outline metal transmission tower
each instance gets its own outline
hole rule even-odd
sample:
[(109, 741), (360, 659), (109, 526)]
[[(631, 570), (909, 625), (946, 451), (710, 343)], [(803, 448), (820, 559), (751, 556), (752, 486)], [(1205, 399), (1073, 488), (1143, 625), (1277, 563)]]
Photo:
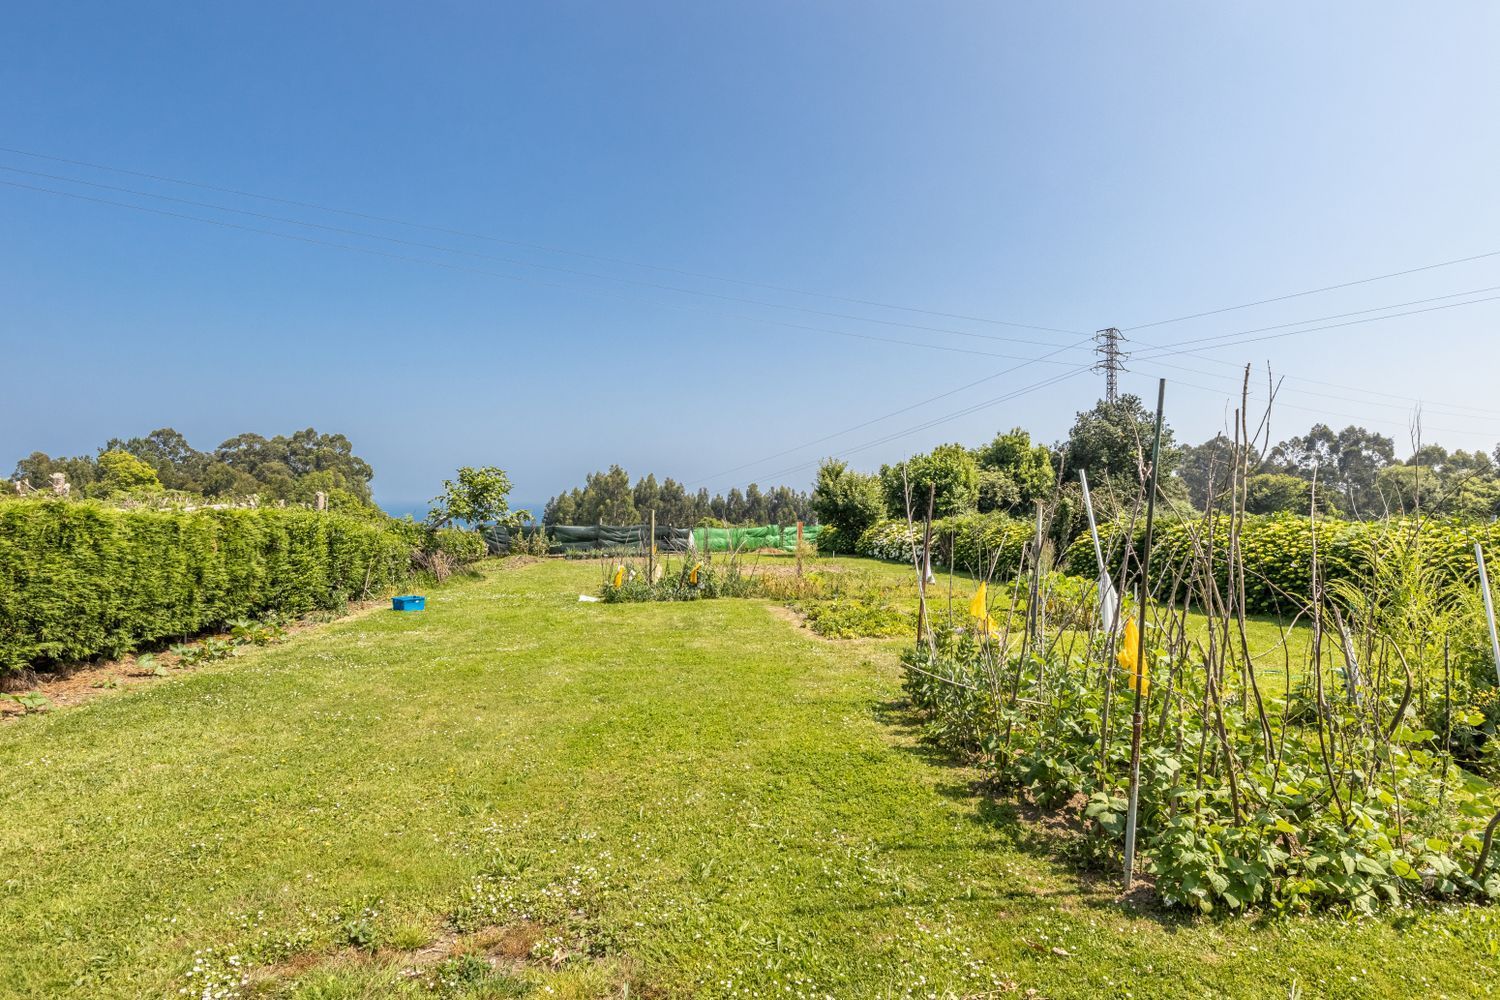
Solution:
[(1101, 358), (1093, 367), (1093, 371), (1105, 373), (1106, 378), (1106, 401), (1112, 404), (1118, 400), (1118, 374), (1124, 370), (1124, 361), (1128, 356), (1120, 347), (1124, 339), (1119, 328), (1110, 327), (1097, 331), (1094, 338), (1096, 345), (1095, 351)]

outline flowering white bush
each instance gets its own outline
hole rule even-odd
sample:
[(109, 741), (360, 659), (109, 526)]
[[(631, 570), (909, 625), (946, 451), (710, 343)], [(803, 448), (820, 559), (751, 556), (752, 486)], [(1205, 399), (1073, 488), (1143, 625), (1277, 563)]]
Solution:
[(862, 534), (855, 549), (860, 555), (892, 561), (908, 562), (912, 559), (913, 545), (921, 552), (921, 528), (909, 527), (904, 521), (887, 520), (878, 523)]

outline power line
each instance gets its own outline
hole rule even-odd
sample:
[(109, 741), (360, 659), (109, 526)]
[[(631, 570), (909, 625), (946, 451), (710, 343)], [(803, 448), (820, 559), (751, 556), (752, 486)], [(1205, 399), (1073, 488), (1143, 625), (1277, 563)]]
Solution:
[(928, 309), (869, 299), (846, 296), (717, 275), (611, 256), (582, 252), (560, 247), (517, 240), (437, 225), (407, 220), (259, 193), (93, 162), (62, 157), (11, 147), (0, 146), (0, 152), (8, 153), (183, 186), (377, 222), (501, 244), (537, 251), (727, 283), (790, 294), (952, 319), (1045, 332), (1078, 335), (1081, 331)]
[[(978, 411), (1054, 385), (1088, 371), (1093, 366), (1085, 364), (1005, 394), (908, 428), (897, 431), (875, 440), (844, 450), (842, 454), (854, 454)], [(819, 458), (769, 474), (765, 478), (769, 480), (775, 480), (794, 472), (818, 465)]]
[[(1051, 355), (1044, 356), (1000, 371), (939, 394), (813, 440), (802, 443), (783, 450), (688, 483), (685, 488), (702, 485), (731, 474), (831, 440), (951, 396), (984, 383), (1014, 372), (1035, 363), (1046, 361)], [(1087, 340), (1056, 350), (1053, 354), (1078, 347), (1087, 342)]]
[(0, 185), (146, 213), (283, 239), (306, 244), (491, 277), (543, 287), (654, 306), (703, 311), (721, 317), (729, 317), (788, 329), (968, 355), (1023, 361), (1036, 360), (1031, 357), (904, 340), (766, 318), (748, 314), (717, 311), (690, 304), (649, 300), (614, 292), (582, 288), (450, 262), (394, 253), (373, 248), (357, 246), (161, 209), (29, 184), (0, 180)]
[[(1298, 375), (1280, 374), (1279, 378), (1296, 382), (1376, 396), (1401, 402), (1383, 402), (1352, 396), (1321, 393), (1306, 389), (1282, 390), (1342, 400), (1360, 405), (1372, 405), (1409, 410), (1414, 405), (1430, 408), (1435, 412), (1467, 419), (1500, 419), (1500, 410), (1448, 403), (1436, 404), (1418, 397), (1387, 393), (1363, 387), (1325, 381)], [(1183, 351), (1184, 355), (1200, 360), (1225, 366), (1242, 371), (1245, 363), (1215, 357), (1192, 351)], [(1216, 378), (1232, 378), (1238, 381), (1238, 376), (1228, 376), (1206, 372), (1158, 360), (1159, 365)]]
[[(1142, 342), (1148, 349), (1163, 347), (1182, 347), (1189, 344), (1201, 344), (1212, 347), (1212, 342), (1263, 332), (1304, 326), (1308, 324), (1378, 312), (1384, 312), (1409, 306), (1426, 304), (1464, 296), (1477, 295), (1500, 290), (1500, 286), (1487, 286), (1480, 288), (1346, 312), (1244, 330), (1233, 333), (1191, 338), (1164, 345), (1155, 345)], [(1394, 314), (1403, 317), (1412, 313)], [(1292, 330), (1293, 334), (1306, 331)], [(1470, 303), (1456, 303), (1453, 305), (1464, 305)]]
[[(1341, 412), (1283, 402), (1278, 395), (1277, 399), (1273, 405), (1277, 409), (1287, 408), (1322, 416), (1358, 421), (1364, 424), (1372, 424), (1390, 427), (1410, 427), (1410, 423)], [(1172, 385), (1182, 386), (1217, 395), (1228, 395), (1233, 398), (1238, 398), (1238, 392), (1200, 385), (1173, 377)], [(1424, 424), (1425, 429), (1446, 433), (1468, 435), (1476, 437), (1492, 437), (1489, 433), (1471, 428), (1461, 428), (1443, 427)], [(1259, 402), (1266, 398), (1251, 392), (1249, 399)], [(1144, 371), (1137, 374), (1161, 377), (1153, 373)]]
[(995, 341), (1047, 347), (1055, 346), (1055, 342), (1000, 336), (950, 328), (909, 323), (817, 309), (640, 280), (491, 254), (439, 244), (410, 240), (369, 231), (329, 225), (209, 202), (205, 202), (115, 185), (106, 184), (0, 164), (0, 170), (108, 191), (245, 216), (268, 221), (421, 249), (430, 250), (516, 266), (531, 268), (730, 302), (798, 312), (811, 315)]
[(1125, 328), (1126, 332), (1131, 332), (1224, 313), (1360, 285), (1500, 256), (1500, 249), (1473, 255), (1419, 266), (1402, 270), (1257, 300), (1141, 324)]
[[(1227, 347), (1340, 328), (1473, 305), (1500, 300), (1500, 295), (1473, 300), (1348, 321), (1348, 322), (1319, 326), (1256, 337), (1250, 337), (1208, 345), (1209, 348)], [(1186, 353), (1195, 353), (1194, 349), (1185, 347), (1177, 349), (1179, 345), (1167, 344), (1155, 354), (1138, 355), (1140, 361)], [(1196, 341), (1188, 340), (1180, 343), (1191, 344)], [(1222, 335), (1228, 337), (1239, 336), (1236, 334)]]

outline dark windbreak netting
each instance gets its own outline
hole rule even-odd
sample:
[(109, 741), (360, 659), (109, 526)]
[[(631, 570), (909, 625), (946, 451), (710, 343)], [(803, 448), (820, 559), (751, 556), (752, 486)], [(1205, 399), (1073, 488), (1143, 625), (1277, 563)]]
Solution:
[[(624, 550), (644, 552), (649, 529), (644, 525), (622, 526), (598, 525), (571, 526), (567, 525), (542, 526), (529, 525), (518, 528), (490, 527), (484, 532), (491, 554), (503, 554), (509, 551), (511, 532), (529, 538), (544, 530), (550, 542), (547, 550), (553, 554), (590, 551), (617, 552)], [(655, 533), (657, 551), (683, 551), (689, 547), (691, 533), (689, 529), (658, 526)]]

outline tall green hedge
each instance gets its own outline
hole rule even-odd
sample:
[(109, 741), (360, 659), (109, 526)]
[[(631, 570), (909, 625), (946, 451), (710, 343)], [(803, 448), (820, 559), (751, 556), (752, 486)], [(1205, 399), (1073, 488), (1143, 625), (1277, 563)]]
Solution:
[[(1351, 522), (1319, 517), (1315, 527), (1308, 517), (1286, 513), (1246, 517), (1240, 542), (1246, 570), (1246, 605), (1250, 611), (1296, 613), (1310, 592), (1313, 539), (1316, 530), (1320, 571), (1325, 583), (1343, 579), (1356, 584), (1367, 578), (1377, 553), (1415, 541), (1424, 562), (1452, 581), (1471, 581), (1478, 577), (1472, 548), (1475, 540), (1483, 542), (1487, 553), (1500, 553), (1500, 524), (1468, 520), (1396, 518), (1366, 522)], [(1201, 517), (1190, 521), (1159, 521), (1154, 536), (1152, 577), (1166, 585), (1177, 570), (1189, 564), (1196, 554), (1192, 534), (1197, 533), (1200, 545), (1207, 536), (1207, 525)], [(1093, 576), (1098, 570), (1090, 539), (1085, 533), (1068, 546), (1061, 568), (1078, 576)], [(1214, 566), (1221, 587), (1227, 585), (1229, 519), (1221, 516), (1214, 528)], [(1115, 539), (1124, 529), (1122, 524), (1100, 525), (1101, 537), (1116, 567), (1124, 551)], [(1138, 559), (1143, 531), (1138, 523), (1132, 543)]]
[(179, 511), (124, 510), (98, 502), (18, 501), (0, 504), (0, 671), (37, 664), (119, 654), (146, 644), (191, 635), (236, 618), (272, 610), (294, 613), (332, 607), (404, 580), (410, 573), (414, 531), (395, 522), (375, 522), (348, 515), (296, 509), (258, 509)]

